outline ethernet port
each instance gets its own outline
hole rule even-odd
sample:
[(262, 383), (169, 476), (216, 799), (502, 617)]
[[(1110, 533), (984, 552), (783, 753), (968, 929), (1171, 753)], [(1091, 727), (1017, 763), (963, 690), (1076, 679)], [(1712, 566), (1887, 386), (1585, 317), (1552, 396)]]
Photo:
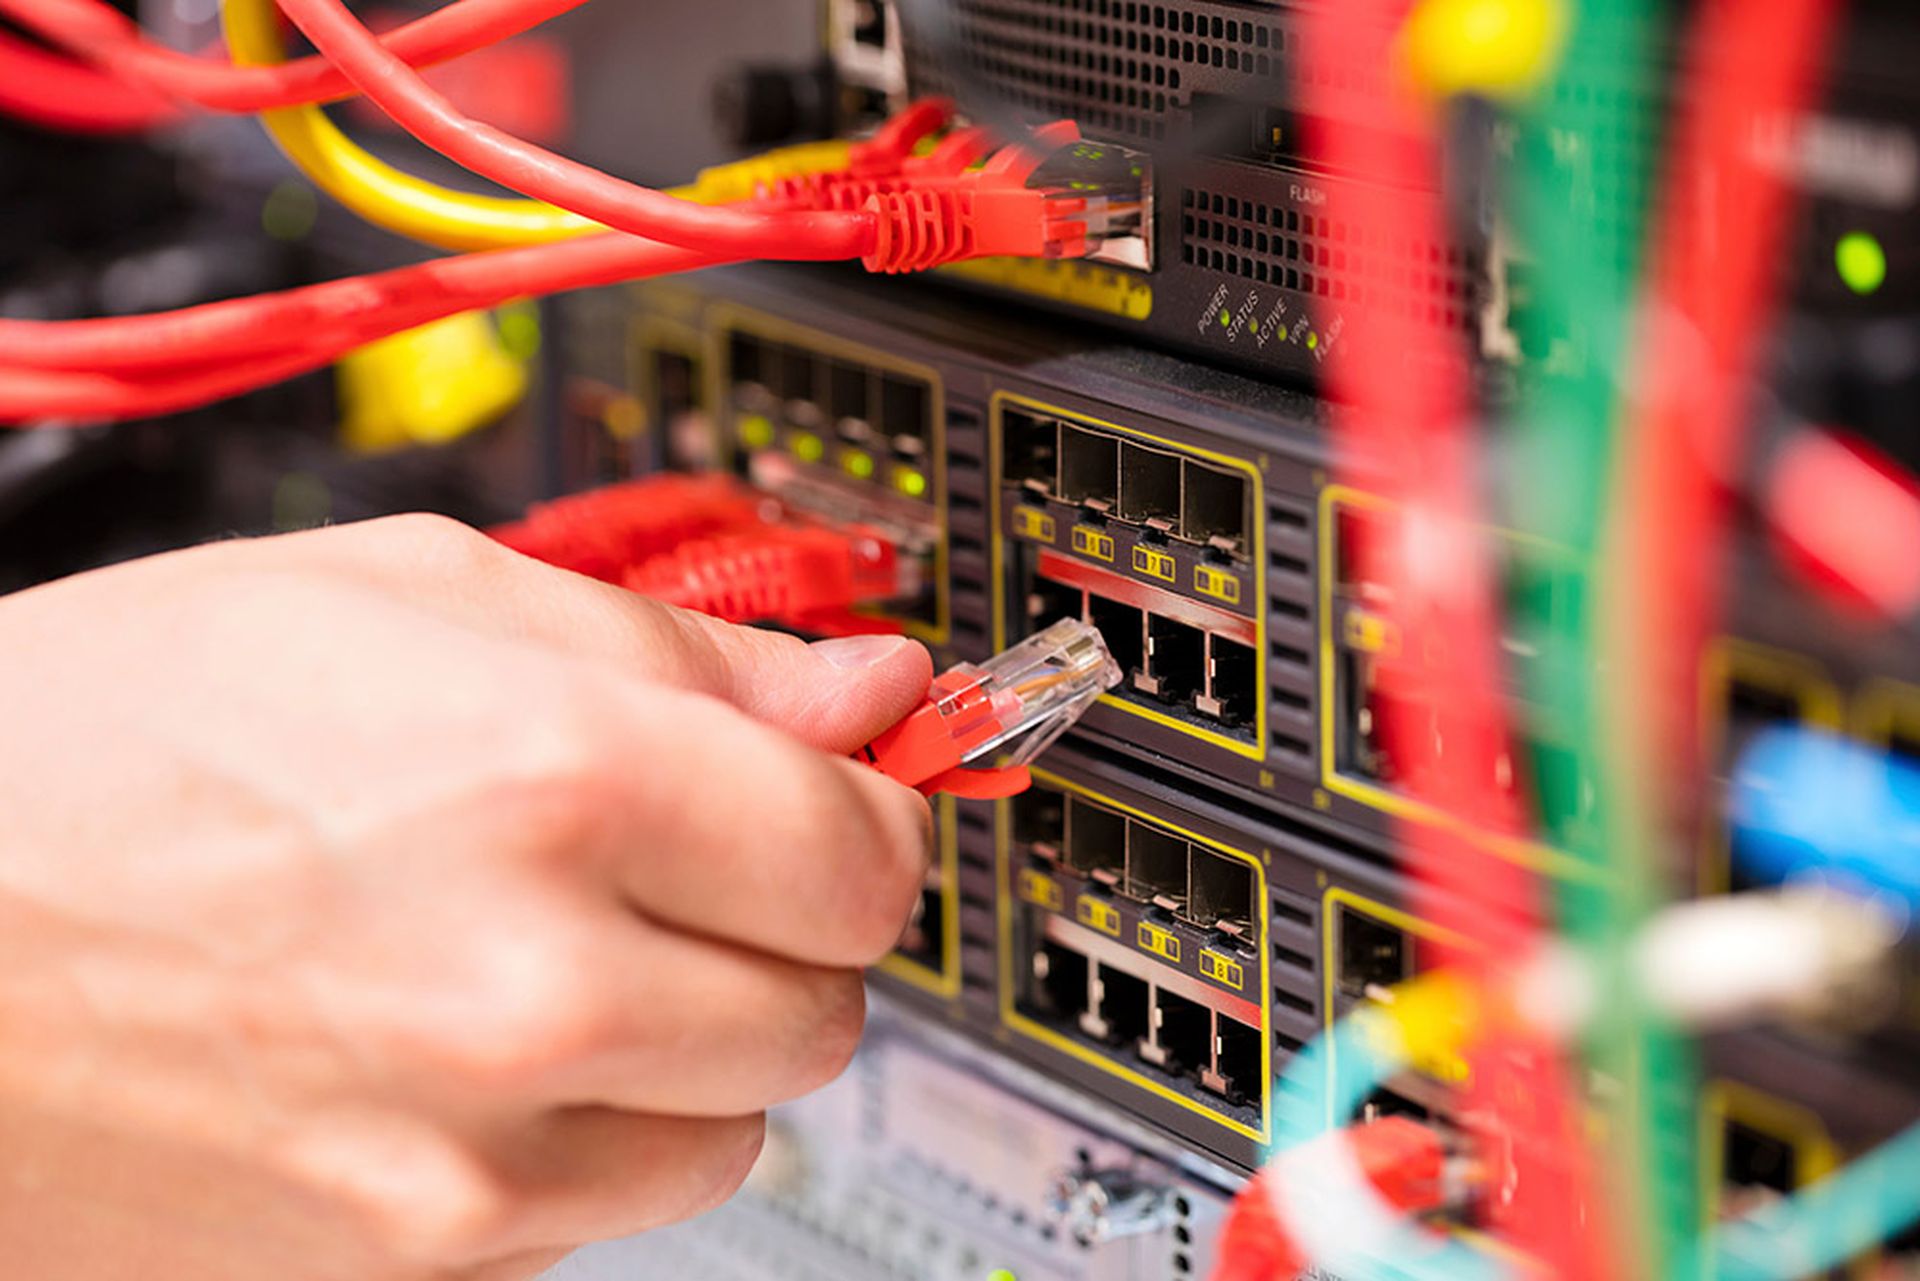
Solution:
[(1060, 488), (1059, 496), (1067, 502), (1089, 504), (1110, 511), (1118, 497), (1119, 441), (1111, 436), (1101, 435), (1063, 424), (1060, 428), (1059, 456)]
[(852, 444), (866, 444), (873, 436), (872, 411), (869, 395), (870, 379), (866, 368), (835, 360), (829, 364), (827, 408), (835, 430)]
[(1367, 998), (1372, 990), (1388, 988), (1403, 981), (1412, 973), (1413, 951), (1411, 942), (1405, 933), (1377, 919), (1341, 905), (1336, 918), (1338, 970), (1335, 981), (1342, 992), (1357, 998)]
[(932, 966), (937, 966), (944, 950), (944, 920), (943, 905), (944, 887), (936, 868), (930, 874), (895, 950), (904, 955)]
[(1207, 690), (1197, 702), (1199, 710), (1215, 719), (1231, 725), (1249, 724), (1256, 719), (1258, 707), (1257, 667), (1253, 648), (1217, 635), (1208, 635), (1209, 665)]
[(1180, 520), (1182, 461), (1174, 455), (1123, 442), (1120, 447), (1120, 468), (1117, 511), (1121, 519), (1139, 524), (1158, 523), (1169, 529)]
[[(1726, 726), (1721, 761), (1722, 778), (1730, 777), (1735, 763), (1755, 735), (1771, 726), (1797, 724), (1803, 717), (1802, 701), (1796, 694), (1736, 678), (1729, 683), (1726, 696)], [(1729, 888), (1737, 893), (1764, 887), (1764, 882), (1752, 875), (1753, 861), (1741, 855), (1736, 838), (1728, 834)]]
[(1090, 962), (1085, 955), (1052, 941), (1045, 941), (1032, 957), (1031, 968), (1034, 981), (1031, 992), (1035, 1004), (1064, 1021), (1077, 1022), (1088, 1010)]
[(819, 363), (812, 352), (797, 347), (783, 346), (777, 349), (777, 358), (773, 372), (775, 393), (784, 406), (789, 419), (802, 426), (815, 427), (820, 426), (821, 412), (819, 401), (820, 389), (818, 382)]
[(1126, 862), (1127, 819), (1122, 815), (1079, 797), (1067, 797), (1065, 801), (1066, 812), (1064, 862), (1067, 867), (1109, 884), (1116, 884), (1124, 873)]
[(1227, 549), (1232, 556), (1245, 556), (1249, 526), (1248, 487), (1245, 476), (1189, 461), (1185, 464), (1181, 527), (1183, 537), (1198, 543), (1213, 542)]
[(1217, 928), (1237, 937), (1250, 936), (1253, 918), (1254, 878), (1250, 866), (1195, 845), (1192, 850), (1190, 905), (1189, 916), (1203, 926)]
[(1188, 841), (1135, 821), (1128, 825), (1125, 893), (1131, 897), (1157, 905), (1169, 911), (1184, 912), (1189, 895)]
[(852, 11), (851, 37), (854, 43), (877, 49), (884, 49), (888, 42), (888, 31), (890, 20), (890, 10), (885, 0), (853, 0)]
[(1059, 423), (1050, 419), (1041, 419), (1008, 408), (1002, 416), (1003, 482), (1050, 495), (1055, 492), (1057, 479)]
[(1170, 1073), (1200, 1075), (1212, 1069), (1212, 1014), (1206, 1007), (1161, 989), (1155, 988), (1151, 1034), (1140, 1046), (1141, 1055)]
[(915, 457), (924, 453), (930, 438), (930, 389), (926, 383), (885, 374), (881, 379), (878, 429), (892, 441), (896, 450)]
[(702, 390), (699, 361), (684, 354), (655, 348), (647, 353), (649, 382), (652, 396), (651, 415), (660, 432), (669, 465), (682, 470), (705, 470), (715, 465), (713, 432), (701, 402)]
[(729, 336), (728, 354), (730, 378), (734, 384), (749, 384), (767, 387), (772, 375), (773, 360), (764, 343), (752, 335), (736, 332)]
[(1260, 1098), (1262, 1083), (1262, 1032), (1257, 1028), (1220, 1014), (1215, 1031), (1215, 1080), (1206, 1081), (1209, 1087), (1239, 1102), (1253, 1102)]
[(1098, 995), (1098, 1008), (1082, 1020), (1082, 1026), (1089, 1034), (1122, 1046), (1134, 1046), (1148, 1034), (1150, 1019), (1149, 985), (1145, 980), (1096, 962), (1094, 988)]
[[(1030, 631), (1037, 631), (1062, 618), (1082, 619), (1085, 615), (1086, 595), (1081, 589), (1043, 578), (1035, 580), (1026, 600), (1027, 615), (1031, 624)], [(1111, 648), (1112, 637), (1107, 640)]]
[(1206, 633), (1189, 625), (1150, 613), (1147, 617), (1147, 656), (1144, 675), (1135, 680), (1136, 687), (1169, 702), (1182, 702), (1202, 691), (1205, 671)]
[(1099, 632), (1115, 662), (1124, 673), (1135, 673), (1143, 668), (1145, 653), (1145, 617), (1140, 609), (1090, 594), (1088, 598), (1088, 619)]
[(1785, 1195), (1793, 1191), (1799, 1181), (1796, 1156), (1791, 1144), (1729, 1119), (1724, 1130), (1723, 1182), (1728, 1188)]
[(1017, 846), (1050, 861), (1059, 860), (1063, 846), (1065, 831), (1065, 799), (1061, 794), (1033, 786), (1010, 801), (1012, 837)]

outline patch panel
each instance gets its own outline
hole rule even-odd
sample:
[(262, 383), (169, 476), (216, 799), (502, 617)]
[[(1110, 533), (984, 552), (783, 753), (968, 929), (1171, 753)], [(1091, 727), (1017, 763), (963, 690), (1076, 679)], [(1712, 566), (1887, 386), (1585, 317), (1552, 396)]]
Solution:
[(1162, 1111), (1197, 1115), (1246, 1140), (1263, 1141), (1269, 1132), (1271, 1027), (1264, 1001), (1266, 892), (1262, 867), (1255, 857), (1188, 828), (1170, 816), (1153, 817), (1118, 797), (1045, 773), (1037, 789), (1005, 805), (1002, 854), (1004, 931), (1002, 1018), (1007, 1027), (1074, 1061), (1092, 1066)]

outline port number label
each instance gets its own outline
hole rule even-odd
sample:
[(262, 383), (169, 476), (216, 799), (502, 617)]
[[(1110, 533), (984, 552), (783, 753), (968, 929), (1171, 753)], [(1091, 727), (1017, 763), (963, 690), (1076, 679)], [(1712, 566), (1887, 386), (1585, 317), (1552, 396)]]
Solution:
[(1177, 564), (1170, 554), (1137, 545), (1133, 550), (1132, 561), (1134, 570), (1170, 583), (1177, 582)]
[(1137, 939), (1139, 947), (1156, 954), (1171, 962), (1178, 963), (1181, 955), (1180, 940), (1170, 932), (1154, 924), (1143, 921), (1138, 924)]
[(1035, 508), (1021, 506), (1015, 508), (1012, 514), (1013, 532), (1019, 537), (1049, 543), (1054, 541), (1056, 529), (1053, 517)]
[(1203, 950), (1198, 961), (1203, 975), (1215, 981), (1238, 990), (1244, 987), (1244, 969), (1239, 963), (1210, 950)]
[(1235, 605), (1240, 602), (1240, 585), (1238, 579), (1231, 572), (1207, 565), (1196, 565), (1194, 572), (1194, 588), (1198, 592)]
[(1098, 898), (1083, 895), (1078, 897), (1076, 904), (1076, 918), (1080, 923), (1115, 937), (1119, 936), (1121, 925), (1120, 913), (1113, 905)]
[(1022, 868), (1019, 875), (1019, 896), (1026, 901), (1056, 912), (1062, 909), (1062, 896), (1059, 886), (1043, 873), (1030, 868)]
[(1072, 546), (1075, 551), (1110, 562), (1114, 559), (1114, 541), (1111, 535), (1082, 526), (1076, 526), (1072, 531)]

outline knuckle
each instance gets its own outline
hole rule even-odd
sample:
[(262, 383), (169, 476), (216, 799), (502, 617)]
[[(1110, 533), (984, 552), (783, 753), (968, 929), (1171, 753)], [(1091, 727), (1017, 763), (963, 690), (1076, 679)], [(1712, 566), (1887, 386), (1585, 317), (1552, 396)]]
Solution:
[(601, 1052), (614, 1039), (616, 1018), (594, 978), (596, 971), (584, 948), (543, 938), (490, 943), (488, 960), (474, 996), (479, 1005), (476, 1016), (441, 1042), (436, 1066), (470, 1088), (500, 1094), (528, 1092)]
[(360, 528), (387, 551), (411, 557), (423, 567), (444, 573), (470, 571), (501, 560), (502, 551), (495, 542), (474, 528), (450, 517), (432, 513), (418, 512), (382, 517), (364, 523)]
[(865, 1020), (865, 990), (860, 975), (855, 971), (829, 973), (820, 996), (820, 1007), (806, 1031), (808, 1052), (798, 1082), (801, 1092), (812, 1092), (837, 1079), (851, 1063), (861, 1041)]
[(725, 1121), (726, 1132), (709, 1147), (711, 1158), (699, 1175), (690, 1181), (692, 1196), (681, 1217), (692, 1217), (714, 1209), (728, 1201), (743, 1185), (759, 1158), (766, 1142), (766, 1116), (762, 1113)]

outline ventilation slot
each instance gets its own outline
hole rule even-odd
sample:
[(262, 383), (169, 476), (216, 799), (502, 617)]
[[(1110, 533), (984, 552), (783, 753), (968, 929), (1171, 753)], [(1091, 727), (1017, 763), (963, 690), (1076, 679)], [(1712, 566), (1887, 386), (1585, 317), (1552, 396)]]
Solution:
[[(1458, 248), (1427, 242), (1396, 241), (1384, 244), (1337, 218), (1191, 187), (1182, 193), (1182, 259), (1187, 264), (1335, 303), (1387, 307), (1432, 327), (1467, 332), (1477, 325), (1475, 294), (1468, 256)], [(1364, 288), (1354, 278), (1361, 253), (1387, 259), (1387, 284), (1383, 287)]]
[(960, 907), (960, 953), (963, 1002), (989, 1014), (996, 1004), (996, 930), (993, 906), (995, 887), (992, 805), (988, 802), (960, 801), (956, 803)]
[[(1271, 978), (1273, 989), (1273, 1015), (1277, 1031), (1303, 1040), (1317, 1034), (1319, 1006), (1318, 974), (1312, 947), (1289, 946), (1289, 942), (1298, 941), (1293, 931), (1285, 931), (1286, 938), (1276, 937), (1271, 946)], [(1280, 936), (1283, 905), (1277, 897), (1275, 903), (1275, 934)]]

